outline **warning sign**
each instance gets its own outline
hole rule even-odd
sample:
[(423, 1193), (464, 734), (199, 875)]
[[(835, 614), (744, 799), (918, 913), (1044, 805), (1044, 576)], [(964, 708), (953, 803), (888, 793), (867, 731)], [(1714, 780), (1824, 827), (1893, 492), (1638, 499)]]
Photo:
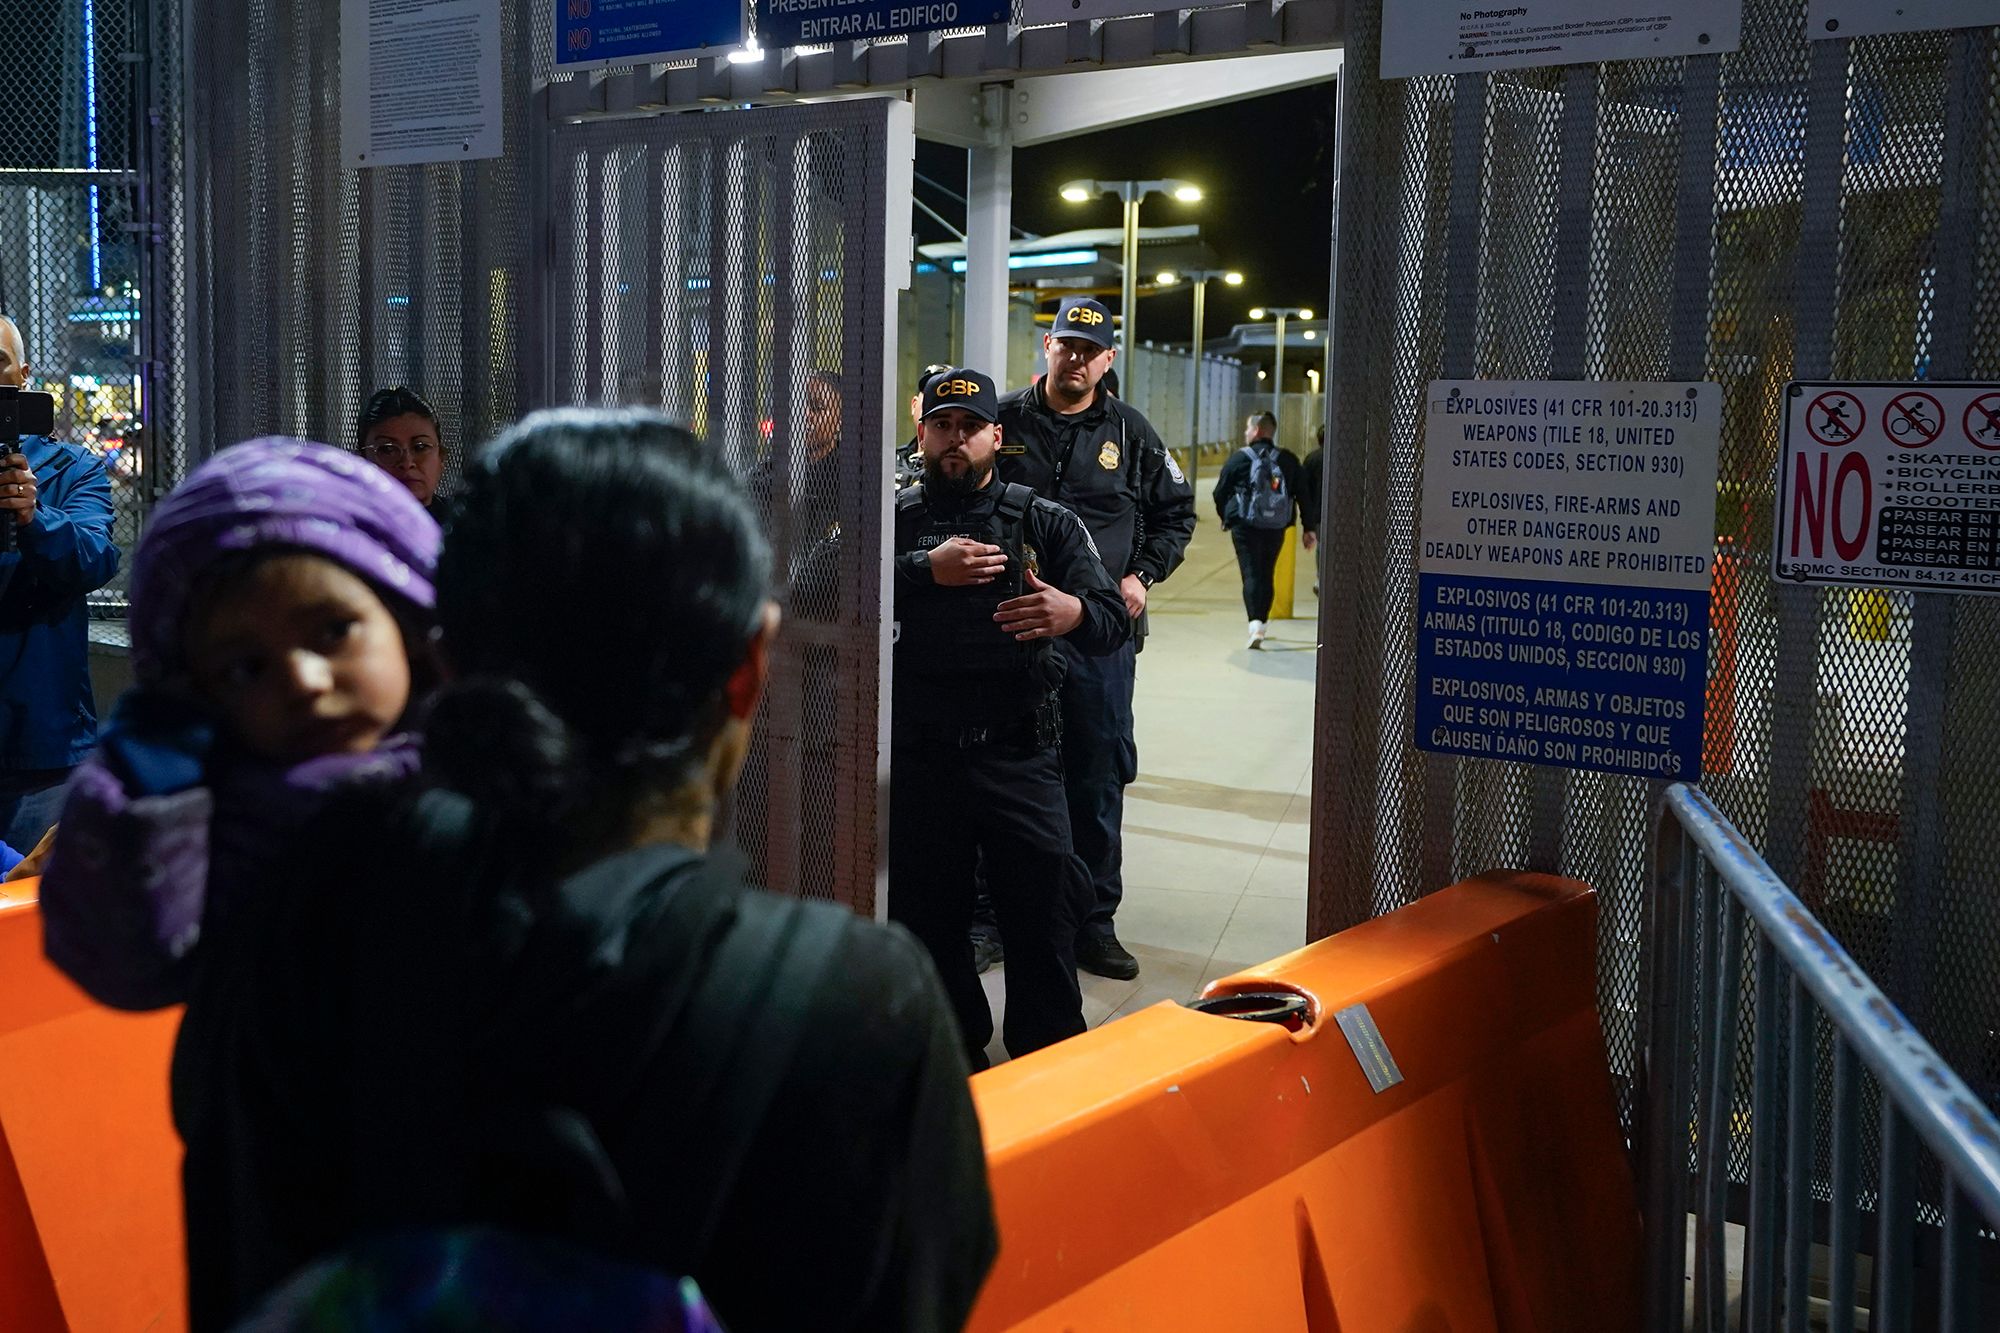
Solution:
[(1433, 382), (1428, 402), (1419, 553), (1416, 742), (1420, 749), (1661, 778), (1694, 779), (1701, 763), (1721, 394), (1714, 383)]
[(1801, 583), (1897, 586), (1966, 592), (2000, 592), (2000, 386), (1988, 384), (1926, 384), (1894, 383), (1795, 383), (1789, 386), (1776, 508), (1774, 572), (1779, 579)]

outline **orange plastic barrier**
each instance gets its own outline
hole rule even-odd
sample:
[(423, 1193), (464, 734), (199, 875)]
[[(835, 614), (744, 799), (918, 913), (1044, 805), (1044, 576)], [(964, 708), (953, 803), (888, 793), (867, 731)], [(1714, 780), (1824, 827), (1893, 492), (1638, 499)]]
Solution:
[[(1165, 1003), (974, 1078), (1002, 1239), (999, 1258), (969, 1328), (1083, 1333), (1255, 1330), (1259, 1333), (1616, 1333), (1639, 1325), (1640, 1214), (1616, 1116), (1595, 1001), (1596, 898), (1585, 885), (1543, 876), (1490, 873), (1209, 988), (1208, 994), (1295, 987), (1313, 1000), (1314, 1022), (1302, 1031), (1224, 1018)], [(1364, 1001), (1404, 1081), (1376, 1094), (1334, 1015)]]
[(0, 1327), (11, 1333), (169, 1333), (186, 1328), (184, 1252), (179, 1180), (180, 1146), (169, 1117), (168, 1070), (178, 1011), (129, 1016), (97, 1006), (43, 959), (34, 881), (0, 885)]

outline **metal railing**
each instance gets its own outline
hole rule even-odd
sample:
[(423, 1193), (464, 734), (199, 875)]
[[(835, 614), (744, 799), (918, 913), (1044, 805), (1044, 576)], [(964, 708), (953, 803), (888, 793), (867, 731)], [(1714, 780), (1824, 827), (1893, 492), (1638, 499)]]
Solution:
[[(1918, 1146), (1936, 1155), (1943, 1177), (1936, 1327), (1947, 1333), (1994, 1327), (1978, 1323), (1977, 1255), (1993, 1247), (1978, 1228), (2000, 1229), (2000, 1123), (1699, 789), (1678, 783), (1667, 789), (1659, 830), (1648, 973), (1649, 1010), (1638, 1147), (1647, 1224), (1648, 1333), (1679, 1333), (1686, 1325), (1686, 1218), (1695, 1215), (1694, 1328), (1720, 1333), (1730, 1327), (1727, 1265), (1732, 1143), (1743, 1126), (1737, 1086), (1738, 1026), (1746, 999), (1745, 919), (1756, 928), (1747, 1187), (1739, 1328), (1805, 1333), (1809, 1326), (1812, 1251), (1820, 1206), (1826, 1210), (1828, 1328), (1839, 1333), (1856, 1327), (1856, 1256), (1862, 1246), (1864, 1079), (1880, 1088), (1880, 1156), (1870, 1333), (1907, 1333), (1915, 1306)], [(1831, 1044), (1830, 1157), (1824, 1182), (1816, 1158), (1820, 1016)]]

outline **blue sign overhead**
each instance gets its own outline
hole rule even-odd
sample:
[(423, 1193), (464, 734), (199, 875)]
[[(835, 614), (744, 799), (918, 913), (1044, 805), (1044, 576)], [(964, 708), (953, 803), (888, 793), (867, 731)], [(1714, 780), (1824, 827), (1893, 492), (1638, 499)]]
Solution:
[(740, 47), (746, 41), (747, 27), (742, 0), (555, 0), (555, 60), (559, 70), (640, 63)]
[(939, 30), (973, 28), (1009, 22), (1012, 12), (1011, 0), (756, 0), (759, 42), (767, 48), (822, 44)]
[(1437, 382), (1429, 395), (1417, 603), (1416, 745), (1430, 751), (1666, 779), (1693, 780), (1701, 770), (1721, 392), (1706, 383)]

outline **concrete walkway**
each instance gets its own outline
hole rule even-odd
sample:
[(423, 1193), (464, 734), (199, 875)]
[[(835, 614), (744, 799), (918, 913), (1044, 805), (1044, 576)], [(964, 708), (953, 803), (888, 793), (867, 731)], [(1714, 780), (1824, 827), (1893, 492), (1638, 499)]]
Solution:
[[(1164, 999), (1187, 1001), (1208, 981), (1296, 948), (1304, 942), (1314, 695), (1316, 605), (1308, 557), (1301, 550), (1295, 620), (1274, 622), (1264, 650), (1249, 652), (1234, 550), (1214, 518), (1204, 485), (1197, 487), (1204, 515), (1184, 567), (1152, 593), (1150, 640), (1138, 663), (1136, 705), (1139, 778), (1128, 790), (1125, 817), (1125, 900), (1118, 918), (1119, 937), (1141, 962), (1140, 977), (1127, 983), (1081, 974), (1086, 1018), (1093, 1026)], [(985, 976), (998, 1025), (1004, 991), (1004, 965)], [(1005, 1058), (997, 1038), (989, 1053), (995, 1061)]]

